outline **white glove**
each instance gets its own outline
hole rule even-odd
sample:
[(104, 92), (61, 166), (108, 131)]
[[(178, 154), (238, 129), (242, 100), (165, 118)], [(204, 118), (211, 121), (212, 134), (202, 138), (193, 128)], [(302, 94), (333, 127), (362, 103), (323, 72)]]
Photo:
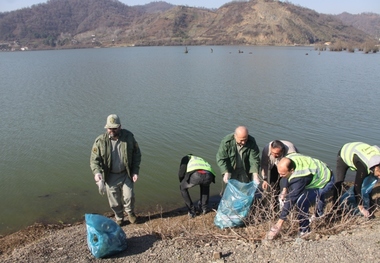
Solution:
[(97, 184), (99, 189), (99, 193), (100, 195), (104, 195), (106, 190), (105, 185), (103, 180), (100, 180), (95, 183)]
[(253, 180), (257, 186), (258, 185), (260, 184), (260, 180), (258, 176), (258, 174), (253, 174), (253, 178), (254, 176)]
[(132, 177), (133, 182), (136, 182), (138, 179), (138, 175), (136, 174), (135, 173)]
[(281, 211), (284, 205), (284, 199), (281, 198), (281, 194), (278, 199), (279, 201), (279, 207)]
[(231, 173), (225, 173), (223, 177), (223, 181), (227, 184), (229, 179), (231, 178)]
[(97, 182), (102, 180), (102, 174), (100, 173), (98, 173), (94, 175), (94, 180)]

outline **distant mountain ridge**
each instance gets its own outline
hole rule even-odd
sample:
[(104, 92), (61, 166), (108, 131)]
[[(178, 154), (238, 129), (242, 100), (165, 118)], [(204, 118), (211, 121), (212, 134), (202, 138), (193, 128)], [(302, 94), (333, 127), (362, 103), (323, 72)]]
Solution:
[(338, 18), (344, 23), (348, 25), (352, 26), (365, 32), (377, 38), (378, 40), (380, 37), (380, 14), (371, 13), (369, 12), (355, 15), (345, 12), (343, 13), (335, 16)]
[(97, 46), (105, 47), (109, 46), (160, 45), (292, 45), (296, 44), (307, 45), (338, 41), (357, 45), (373, 38), (368, 32), (347, 24), (347, 20), (339, 16), (320, 14), (312, 10), (289, 3), (272, 0), (257, 0), (230, 2), (215, 10), (173, 5), (160, 1), (144, 5), (128, 6), (116, 0), (50, 0), (46, 3), (37, 5), (12, 12), (0, 13), (0, 36), (1, 48), (5, 47), (7, 43), (13, 43), (33, 49), (58, 48), (75, 48)]

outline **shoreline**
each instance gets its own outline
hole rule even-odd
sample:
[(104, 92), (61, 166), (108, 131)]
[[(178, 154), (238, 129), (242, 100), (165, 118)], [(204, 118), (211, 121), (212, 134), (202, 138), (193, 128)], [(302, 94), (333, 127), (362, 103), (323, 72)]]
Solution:
[(64, 262), (129, 262), (190, 262), (259, 262), (315, 262), (316, 257), (323, 262), (375, 262), (380, 256), (380, 252), (374, 244), (380, 242), (377, 234), (380, 230), (379, 217), (372, 220), (361, 220), (359, 225), (352, 224), (348, 226), (341, 232), (334, 234), (326, 234), (314, 233), (306, 239), (282, 236), (284, 237), (271, 241), (265, 240), (265, 234), (258, 239), (245, 240), (241, 234), (247, 232), (254, 233), (258, 229), (253, 226), (221, 230), (212, 225), (215, 211), (208, 214), (190, 219), (184, 213), (172, 214), (154, 215), (155, 217), (146, 218), (138, 224), (128, 224), (122, 227), (127, 236), (128, 246), (126, 250), (108, 258), (98, 259), (93, 256), (87, 246), (85, 221), (70, 225), (34, 225), (5, 237), (0, 238), (2, 244), (0, 252), (0, 261), (5, 263), (12, 262), (49, 262), (53, 263)]
[[(84, 222), (84, 215), (87, 213), (91, 214), (93, 212), (83, 212), (82, 216), (77, 220), (63, 222), (61, 221), (35, 221), (35, 222), (25, 226), (21, 226), (16, 229), (12, 231), (5, 231), (0, 234), (0, 238), (7, 236), (27, 228), (37, 224), (38, 225), (57, 225), (55, 226), (64, 225), (62, 226), (69, 225), (75, 225), (79, 223)], [(187, 214), (187, 209), (184, 205), (180, 207), (166, 207), (158, 206), (162, 209), (158, 210), (158, 209), (153, 210), (153, 207), (144, 209), (135, 209), (138, 211), (136, 214), (142, 217), (149, 217), (153, 215), (162, 214), (172, 214), (174, 215), (182, 213)], [(220, 195), (216, 195), (209, 196), (209, 202), (210, 208), (216, 210), (221, 198)], [(108, 210), (104, 212), (96, 213), (94, 214), (100, 214), (110, 218), (114, 218), (113, 213), (109, 207)], [(194, 199), (195, 204), (199, 199)]]

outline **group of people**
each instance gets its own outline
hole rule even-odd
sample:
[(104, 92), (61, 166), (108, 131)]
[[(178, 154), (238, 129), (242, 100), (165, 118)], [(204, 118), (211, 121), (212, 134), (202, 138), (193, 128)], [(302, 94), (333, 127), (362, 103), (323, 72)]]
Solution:
[[(348, 169), (356, 171), (353, 191), (360, 213), (366, 217), (370, 216), (368, 208), (364, 206), (361, 190), (364, 181), (369, 175), (380, 179), (380, 148), (360, 142), (353, 142), (345, 144), (338, 152), (336, 170), (335, 175), (325, 163), (315, 158), (301, 154), (291, 142), (283, 140), (274, 140), (264, 147), (260, 156), (259, 148), (254, 137), (250, 135), (247, 128), (239, 125), (234, 132), (224, 137), (221, 142), (216, 155), (216, 161), (222, 174), (223, 184), (227, 184), (231, 178), (245, 183), (253, 181), (264, 191), (271, 190), (278, 202), (282, 204), (279, 219), (276, 224), (272, 226), (268, 234), (269, 239), (275, 238), (279, 233), (283, 224), (292, 208), (296, 205), (299, 211), (298, 216), (301, 236), (310, 231), (309, 207), (314, 203), (316, 208), (314, 215), (310, 218), (317, 218), (323, 216), (325, 204), (325, 197), (328, 192), (333, 191), (334, 204), (339, 208), (339, 198), (342, 192), (342, 186)], [(106, 192), (110, 206), (119, 225), (124, 224), (124, 212), (126, 212), (130, 223), (136, 223), (136, 216), (134, 212), (134, 196), (133, 185), (138, 179), (141, 156), (140, 149), (132, 133), (126, 129), (122, 129), (119, 117), (114, 114), (107, 116), (107, 121), (105, 126), (106, 132), (96, 138), (91, 151), (90, 166), (101, 193)], [(180, 184), (180, 191), (188, 210), (188, 215), (192, 218), (196, 216), (197, 210), (202, 214), (207, 214), (208, 208), (210, 184), (215, 181), (216, 173), (208, 162), (201, 157), (188, 154), (181, 159), (178, 175)], [(188, 189), (196, 185), (200, 185), (200, 199), (197, 205), (192, 202)]]

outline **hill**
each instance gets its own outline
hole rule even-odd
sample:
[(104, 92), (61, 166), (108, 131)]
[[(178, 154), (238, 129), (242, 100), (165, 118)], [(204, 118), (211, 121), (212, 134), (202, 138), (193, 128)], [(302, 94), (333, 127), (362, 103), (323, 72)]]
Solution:
[(350, 25), (345, 24), (335, 16), (322, 14), (290, 3), (271, 0), (257, 0), (230, 2), (215, 10), (182, 6), (175, 6), (161, 1), (139, 6), (128, 6), (116, 0), (51, 0), (46, 3), (37, 5), (12, 12), (0, 13), (0, 45), (0, 49), (7, 50), (11, 48), (46, 49), (91, 47), (171, 45), (306, 45), (333, 42), (348, 43), (352, 46), (359, 45), (371, 38), (368, 34)]
[(346, 24), (352, 26), (361, 30), (373, 36), (377, 39), (380, 39), (380, 16), (379, 14), (371, 13), (364, 13), (355, 15), (345, 12), (343, 13), (336, 16), (336, 17)]

